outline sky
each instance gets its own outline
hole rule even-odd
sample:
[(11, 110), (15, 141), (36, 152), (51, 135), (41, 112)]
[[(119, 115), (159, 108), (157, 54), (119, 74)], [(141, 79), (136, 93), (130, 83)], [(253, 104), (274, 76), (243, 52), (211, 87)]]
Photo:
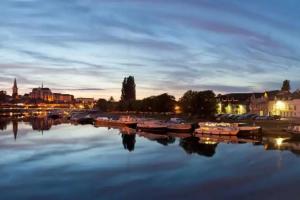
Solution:
[(216, 94), (235, 92), (254, 92), (281, 88), (282, 80), (289, 79), (294, 90), (300, 87), (300, 0), (214, 0), (58, 0), (0, 0), (0, 88), (10, 93), (14, 77), (18, 80), (19, 93), (23, 94), (42, 84), (56, 92), (70, 93), (78, 97), (108, 98), (112, 96), (116, 99), (120, 98), (122, 81), (125, 76), (134, 75), (136, 83), (138, 99), (166, 92), (179, 98), (186, 90), (214, 90)]

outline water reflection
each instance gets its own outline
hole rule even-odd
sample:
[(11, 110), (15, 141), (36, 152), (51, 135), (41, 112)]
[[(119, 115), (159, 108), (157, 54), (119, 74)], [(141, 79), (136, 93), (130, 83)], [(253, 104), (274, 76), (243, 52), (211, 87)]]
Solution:
[(15, 120), (11, 123), (13, 124), (13, 129), (14, 139), (16, 140), (17, 139), (18, 129), (18, 122), (19, 121)]
[[(136, 135), (142, 138), (146, 138), (147, 140), (155, 142), (164, 146), (175, 144), (177, 140), (179, 146), (188, 154), (195, 154), (207, 157), (212, 157), (216, 154), (219, 143), (230, 144), (251, 144), (254, 146), (263, 146), (265, 150), (269, 151), (274, 150), (289, 151), (296, 155), (300, 155), (300, 137), (293, 137), (289, 136), (285, 137), (270, 137), (258, 135), (245, 136), (241, 137), (233, 136), (205, 135), (177, 134), (173, 133), (163, 134), (157, 134), (142, 132), (136, 133), (136, 130), (128, 127), (121, 128), (112, 128), (119, 130), (121, 136), (123, 148), (127, 151), (134, 152), (137, 141)], [(10, 123), (12, 128), (12, 133), (16, 141), (18, 137), (19, 123), (21, 122), (31, 126), (32, 130), (40, 132), (49, 131), (55, 126), (63, 124), (70, 124), (71, 122), (66, 119), (52, 119), (35, 117), (37, 118), (0, 118), (0, 130), (5, 131)]]
[(293, 136), (289, 137), (278, 137), (272, 138), (264, 137), (263, 142), (265, 150), (274, 150), (289, 151), (296, 155), (300, 156), (300, 137), (296, 136)]
[(40, 132), (49, 131), (52, 127), (53, 126), (59, 125), (65, 123), (69, 123), (67, 120), (63, 119), (57, 119), (55, 120), (46, 118), (36, 117), (33, 117), (29, 118), (0, 118), (0, 130), (4, 131), (7, 130), (8, 125), (11, 124), (12, 126), (12, 132), (14, 136), (14, 139), (17, 140), (17, 138), (19, 130), (19, 123), (25, 123), (30, 125), (32, 129), (32, 130)]
[(10, 122), (11, 121), (3, 118), (0, 118), (0, 130), (2, 130), (2, 131), (7, 129), (7, 126)]
[(184, 149), (187, 154), (192, 154), (197, 153), (195, 154), (202, 155), (207, 157), (211, 157), (215, 154), (218, 143), (212, 142), (203, 142), (197, 137), (187, 137), (189, 138), (181, 139), (180, 140), (180, 146)]
[(33, 130), (39, 131), (41, 132), (50, 130), (53, 124), (54, 120), (45, 118), (32, 118), (30, 121)]
[(168, 146), (167, 145), (175, 143), (176, 139), (173, 137), (169, 135), (163, 134), (165, 135), (159, 134), (149, 133), (143, 132), (139, 132), (138, 135), (142, 137), (146, 138), (151, 141), (154, 141), (164, 146)]
[[(126, 128), (116, 129), (96, 128), (90, 125), (74, 126), (64, 120), (46, 120), (42, 118), (0, 120), (1, 127), (6, 130), (0, 131), (0, 148), (2, 153), (0, 161), (0, 185), (1, 199), (66, 199), (153, 199), (157, 198), (170, 199), (195, 199), (195, 195), (204, 199), (243, 199), (243, 197), (257, 199), (276, 199), (276, 195), (270, 197), (269, 193), (287, 191), (282, 199), (295, 199), (298, 194), (299, 170), (300, 159), (294, 155), (299, 153), (300, 139), (293, 137), (263, 137), (255, 136), (243, 137), (179, 134), (171, 133), (162, 135), (147, 133), (138, 133), (133, 129)], [(47, 134), (41, 135), (38, 130), (43, 130)], [(17, 140), (13, 140), (13, 134)]]
[(128, 150), (129, 152), (134, 151), (135, 143), (136, 142), (135, 138), (136, 136), (134, 135), (122, 134), (122, 138), (124, 149)]

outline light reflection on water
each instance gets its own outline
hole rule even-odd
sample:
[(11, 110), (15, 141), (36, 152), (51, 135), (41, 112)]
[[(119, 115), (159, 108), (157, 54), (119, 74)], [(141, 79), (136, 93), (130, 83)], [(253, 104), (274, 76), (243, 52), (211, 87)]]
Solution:
[(146, 133), (136, 134), (131, 129), (121, 129), (96, 128), (91, 125), (72, 125), (67, 121), (51, 121), (43, 119), (35, 119), (24, 122), (12, 121), (0, 121), (0, 189), (1, 199), (145, 199), (162, 198), (187, 199), (246, 198), (250, 199), (257, 198), (278, 199), (295, 198), (298, 193), (298, 184), (300, 180), (300, 157), (300, 139), (290, 138), (273, 138), (269, 137), (257, 138), (216, 137), (189, 137), (185, 134), (158, 135)]

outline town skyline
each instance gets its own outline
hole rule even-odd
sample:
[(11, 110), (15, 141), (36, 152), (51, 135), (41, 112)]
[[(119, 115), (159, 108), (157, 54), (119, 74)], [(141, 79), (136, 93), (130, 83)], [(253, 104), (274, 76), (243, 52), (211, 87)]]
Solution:
[[(122, 85), (120, 81), (120, 90), (118, 96), (109, 95), (106, 97), (104, 97), (100, 95), (98, 97), (92, 96), (85, 96), (81, 95), (77, 96), (71, 91), (79, 91), (83, 89), (72, 89), (52, 88), (52, 87), (48, 85), (44, 85), (44, 82), (41, 83), (41, 85), (37, 85), (36, 87), (24, 89), (19, 83), (17, 79), (18, 78), (14, 78), (11, 83), (11, 87), (6, 90), (0, 87), (0, 91), (3, 91), (7, 93), (7, 95), (14, 96), (14, 89), (16, 82), (17, 84), (17, 94), (22, 96), (28, 94), (30, 94), (33, 89), (42, 88), (49, 88), (53, 93), (62, 92), (66, 94), (67, 95), (71, 95), (77, 98), (87, 98), (102, 99), (100, 98), (108, 99), (112, 97), (117, 101), (119, 101), (121, 97), (121, 95)], [(250, 93), (248, 94), (255, 93), (262, 93), (268, 91), (280, 90), (280, 89), (282, 82), (278, 83), (278, 87), (277, 88), (267, 89), (260, 91), (246, 91), (236, 92), (218, 93), (212, 89), (208, 88), (204, 90), (210, 90), (214, 92), (216, 96), (217, 95), (221, 94), (222, 95), (240, 93)], [(142, 99), (151, 96), (159, 95), (161, 93), (150, 94), (147, 96), (140, 98), (138, 98), (138, 92), (137, 95), (137, 99)], [(300, 88), (293, 86), (293, 82), (290, 87), (291, 91), (296, 91), (300, 89)], [(184, 94), (182, 93), (181, 95), (177, 96), (174, 95), (175, 98), (178, 99)], [(174, 94), (167, 92), (169, 91), (163, 91), (162, 93), (167, 93), (171, 95), (173, 95)], [(104, 89), (90, 89), (93, 90), (97, 90), (101, 92)], [(186, 91), (189, 90), (193, 90), (187, 88)], [(23, 93), (22, 92), (22, 91), (28, 91)], [(138, 84), (137, 87), (138, 89)]]
[(136, 78), (138, 99), (167, 92), (179, 98), (187, 89), (198, 90), (212, 89), (216, 93), (253, 92), (279, 88), (283, 79), (291, 80), (295, 89), (300, 85), (299, 36), (299, 24), (294, 22), (300, 15), (297, 9), (300, 5), (298, 1), (273, 1), (271, 9), (268, 1), (216, 1), (218, 2), (188, 0), (183, 2), (178, 0), (170, 1), (138, 1), (134, 0), (116, 1), (63, 1), (57, 0), (42, 2), (38, 0), (17, 1), (3, 0), (1, 4), (2, 18), (0, 25), (4, 31), (0, 35), (0, 59), (0, 88), (11, 92), (11, 82), (16, 76), (20, 86), (20, 93), (25, 93), (44, 82), (45, 86), (78, 96), (108, 98), (109, 96), (120, 97), (121, 83), (123, 77), (132, 75)]

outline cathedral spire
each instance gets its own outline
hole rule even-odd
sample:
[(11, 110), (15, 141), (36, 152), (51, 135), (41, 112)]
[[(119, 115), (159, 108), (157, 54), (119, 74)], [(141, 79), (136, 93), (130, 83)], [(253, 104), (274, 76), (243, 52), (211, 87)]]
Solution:
[(14, 86), (12, 87), (17, 87), (17, 81), (15, 77), (14, 82)]
[(12, 91), (12, 95), (13, 99), (17, 99), (18, 97), (18, 92), (17, 81), (15, 77), (13, 86)]

